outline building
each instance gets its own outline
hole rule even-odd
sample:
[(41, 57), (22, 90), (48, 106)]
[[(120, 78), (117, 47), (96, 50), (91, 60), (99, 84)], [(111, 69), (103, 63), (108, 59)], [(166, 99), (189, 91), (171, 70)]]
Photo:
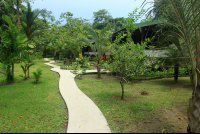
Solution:
[[(157, 25), (165, 20), (166, 19), (159, 19), (161, 20), (157, 20), (149, 21), (141, 23), (135, 24), (136, 30), (132, 33), (131, 37), (136, 45), (138, 42), (140, 45), (142, 41), (146, 41), (144, 40), (148, 38), (152, 39), (151, 38), (156, 35), (155, 34), (156, 30), (155, 30)], [(161, 49), (164, 49), (160, 47), (161, 48), (157, 47), (158, 42), (157, 42), (156, 36), (155, 39), (151, 41), (151, 42), (146, 45), (149, 46), (157, 46), (153, 49), (149, 49), (148, 46), (145, 51), (146, 54), (150, 56), (148, 57), (165, 57), (164, 53), (166, 53), (166, 51)], [(91, 56), (91, 57), (95, 57), (94, 54), (96, 53), (92, 52), (92, 51), (90, 47), (89, 46), (83, 49), (83, 51), (84, 55)], [(126, 28), (124, 28), (118, 31), (113, 33), (111, 38), (113, 42), (116, 38), (119, 32), (122, 32), (126, 33)], [(110, 59), (112, 56), (111, 51), (110, 53), (108, 49), (105, 53), (104, 59)], [(126, 37), (121, 40), (126, 41)], [(169, 45), (170, 44), (165, 44), (165, 46)]]

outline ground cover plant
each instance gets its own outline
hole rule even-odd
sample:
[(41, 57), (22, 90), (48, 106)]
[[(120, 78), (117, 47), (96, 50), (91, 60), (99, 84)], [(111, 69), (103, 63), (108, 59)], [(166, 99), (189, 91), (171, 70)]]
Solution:
[(124, 100), (121, 100), (121, 88), (117, 78), (114, 76), (109, 76), (105, 74), (102, 75), (102, 79), (98, 79), (96, 75), (89, 74), (91, 75), (83, 75), (82, 79), (75, 79), (77, 85), (87, 96), (91, 98), (94, 102), (100, 109), (106, 118), (112, 133), (126, 133), (124, 132), (130, 133), (134, 132), (143, 133), (151, 133), (155, 132), (160, 133), (165, 132), (163, 133), (179, 132), (183, 133), (187, 132), (188, 119), (187, 114), (188, 100), (191, 96), (191, 86), (190, 82), (189, 77), (180, 77), (177, 83), (175, 83), (173, 77), (169, 78), (156, 79), (150, 80), (135, 81), (131, 84), (125, 84), (125, 93)]
[[(36, 68), (34, 67), (30, 68), (30, 80), (23, 80), (23, 77), (18, 76), (23, 74), (22, 70), (19, 63), (15, 65), (15, 75), (16, 79), (15, 83), (7, 85), (6, 84), (0, 85), (0, 133), (39, 133), (43, 132), (54, 133), (65, 133), (67, 130), (67, 108), (62, 98), (58, 89), (59, 76), (57, 73), (50, 71), (50, 67), (44, 64), (44, 60), (35, 60), (36, 66), (42, 68), (42, 76), (39, 84), (34, 84), (35, 80), (32, 72), (34, 72)], [(0, 73), (0, 81), (6, 77)], [(0, 64), (0, 68), (3, 66)]]

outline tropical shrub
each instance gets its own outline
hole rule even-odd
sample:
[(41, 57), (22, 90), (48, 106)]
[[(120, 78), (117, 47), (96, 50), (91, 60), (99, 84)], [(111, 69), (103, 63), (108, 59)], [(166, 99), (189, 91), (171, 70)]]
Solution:
[(33, 65), (35, 65), (35, 63), (31, 63), (29, 64), (25, 62), (24, 63), (20, 65), (23, 70), (23, 71), (25, 75), (24, 79), (27, 79), (27, 72), (29, 68)]
[(35, 83), (38, 84), (39, 83), (39, 79), (40, 79), (42, 74), (42, 70), (39, 68), (37, 68), (36, 71), (33, 72), (33, 74), (35, 78)]

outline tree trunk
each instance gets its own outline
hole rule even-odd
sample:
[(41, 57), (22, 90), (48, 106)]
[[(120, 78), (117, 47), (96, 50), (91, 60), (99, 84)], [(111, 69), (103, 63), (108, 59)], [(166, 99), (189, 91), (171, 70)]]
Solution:
[[(198, 70), (200, 70), (200, 60), (199, 62), (200, 54), (200, 48), (199, 33), (199, 29), (196, 17), (197, 15), (196, 11), (195, 10), (194, 3), (193, 5), (194, 0), (191, 0), (192, 8), (192, 13), (194, 21), (195, 30), (196, 50), (197, 54), (196, 61), (196, 65), (195, 67), (192, 67), (193, 78), (194, 86), (196, 87), (193, 87), (193, 94), (191, 99), (190, 97), (189, 104), (189, 109), (188, 107), (187, 111), (189, 122), (187, 130), (188, 133), (200, 133), (200, 74)], [(193, 62), (193, 66), (194, 66), (194, 60)]]
[[(19, 11), (19, 0), (17, 0), (17, 27), (19, 31), (20, 29), (20, 24)], [(13, 67), (12, 72), (14, 72), (14, 65), (12, 65), (12, 69)], [(19, 56), (20, 56), (21, 59), (21, 51)], [(20, 61), (19, 60), (19, 62), (20, 62)], [(13, 76), (14, 78), (14, 75)]]
[(17, 0), (17, 20), (18, 24), (17, 27), (19, 31), (20, 29), (20, 24), (19, 11), (19, 0)]
[(174, 81), (177, 82), (178, 78), (179, 71), (179, 67), (177, 66), (175, 66), (174, 69)]
[(30, 58), (29, 51), (28, 53), (28, 58), (29, 56), (28, 61), (28, 67), (27, 65), (28, 70), (28, 74), (27, 78), (31, 78), (29, 76), (29, 68)]
[(97, 70), (98, 78), (101, 78), (100, 68), (101, 70), (100, 65), (99, 63), (101, 62), (98, 60), (97, 61)]
[(124, 100), (124, 83), (122, 78), (121, 77), (120, 83), (122, 90), (121, 100)]
[(61, 53), (59, 51), (59, 62), (60, 60)]
[(14, 79), (14, 62), (12, 62), (12, 76)]
[[(27, 78), (29, 78), (29, 67), (28, 70), (28, 74)], [(28, 62), (28, 67), (29, 65), (29, 60)]]
[(7, 78), (6, 79), (8, 83), (14, 82), (12, 81), (14, 80), (12, 74), (11, 73), (11, 69), (10, 71), (11, 66), (9, 64), (7, 67), (6, 74)]

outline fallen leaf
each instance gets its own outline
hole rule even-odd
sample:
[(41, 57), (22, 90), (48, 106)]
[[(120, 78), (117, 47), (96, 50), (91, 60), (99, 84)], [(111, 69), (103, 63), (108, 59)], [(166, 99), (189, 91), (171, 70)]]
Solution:
[(23, 118), (22, 114), (21, 116), (20, 114), (19, 118)]
[(165, 130), (164, 128), (162, 131), (162, 134)]

